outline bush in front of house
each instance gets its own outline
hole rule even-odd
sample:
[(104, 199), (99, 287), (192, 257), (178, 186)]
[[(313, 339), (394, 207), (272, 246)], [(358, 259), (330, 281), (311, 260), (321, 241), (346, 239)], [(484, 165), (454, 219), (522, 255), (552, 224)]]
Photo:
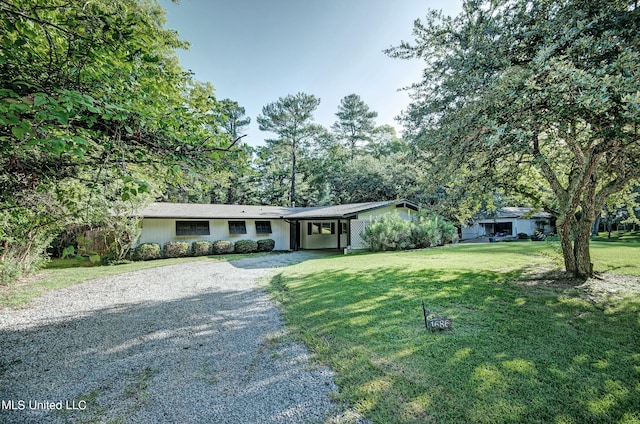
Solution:
[(192, 243), (191, 248), (192, 256), (206, 256), (212, 254), (213, 244), (209, 241), (196, 241)]
[(407, 249), (412, 244), (411, 235), (411, 222), (404, 220), (397, 213), (384, 215), (377, 219), (367, 226), (361, 236), (365, 242), (369, 245), (370, 250), (374, 251), (400, 250)]
[(234, 249), (235, 253), (249, 253), (256, 252), (258, 249), (258, 244), (256, 241), (250, 240), (240, 240), (236, 242), (235, 241)]
[(525, 240), (530, 238), (530, 237), (527, 233), (521, 232), (517, 234), (517, 238), (521, 240)]
[(257, 251), (260, 252), (270, 252), (274, 250), (275, 246), (275, 241), (271, 239), (265, 239), (261, 240), (257, 240)]
[(174, 258), (185, 257), (189, 255), (189, 243), (185, 242), (175, 241), (171, 241), (164, 244), (163, 251), (163, 257), (168, 258)]
[(232, 242), (225, 240), (218, 240), (213, 243), (212, 248), (212, 253), (217, 255), (233, 253), (234, 251), (234, 245)]
[(361, 235), (364, 241), (369, 245), (369, 249), (373, 251), (400, 250), (440, 246), (453, 241), (457, 231), (454, 225), (439, 216), (420, 211), (417, 217), (411, 221), (404, 220), (396, 213), (384, 215), (371, 223)]
[(162, 249), (160, 244), (156, 243), (142, 243), (135, 248), (133, 252), (132, 259), (136, 261), (145, 261), (149, 260), (158, 259), (162, 257)]

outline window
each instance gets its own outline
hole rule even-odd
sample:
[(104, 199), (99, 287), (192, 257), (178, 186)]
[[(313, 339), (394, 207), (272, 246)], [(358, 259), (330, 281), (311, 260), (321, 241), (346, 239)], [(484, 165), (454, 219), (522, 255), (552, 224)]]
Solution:
[(255, 221), (256, 233), (259, 234), (272, 234), (271, 223), (270, 221)]
[(176, 236), (181, 236), (204, 235), (210, 235), (209, 221), (176, 221)]
[(246, 225), (245, 226), (245, 221), (228, 221), (229, 231), (230, 234), (247, 234)]
[(341, 225), (341, 230), (340, 234), (348, 234), (348, 223), (344, 222), (342, 222)]
[(326, 235), (335, 234), (335, 223), (326, 222), (316, 223), (308, 223), (308, 235)]

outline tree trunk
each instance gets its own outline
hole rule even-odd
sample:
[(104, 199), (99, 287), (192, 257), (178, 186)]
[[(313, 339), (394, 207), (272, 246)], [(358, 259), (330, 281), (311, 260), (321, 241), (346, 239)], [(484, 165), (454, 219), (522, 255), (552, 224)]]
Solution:
[(576, 262), (574, 254), (573, 244), (571, 240), (571, 218), (567, 216), (559, 216), (556, 224), (564, 260), (566, 272), (570, 274), (575, 275), (577, 268)]
[(579, 220), (572, 217), (559, 217), (557, 223), (557, 228), (564, 259), (566, 272), (574, 277), (583, 278), (588, 278), (593, 276), (593, 267), (590, 256), (590, 239), (591, 231), (594, 219), (587, 213), (583, 213)]
[(593, 264), (591, 263), (589, 246), (590, 244), (590, 237), (593, 221), (584, 215), (578, 222), (574, 239), (574, 254), (576, 265), (576, 271), (574, 272), (574, 276), (582, 278), (587, 278), (593, 276)]
[(295, 144), (293, 144), (292, 153), (292, 171), (291, 176), (290, 199), (290, 205), (291, 207), (295, 207), (295, 189), (296, 167), (296, 151)]

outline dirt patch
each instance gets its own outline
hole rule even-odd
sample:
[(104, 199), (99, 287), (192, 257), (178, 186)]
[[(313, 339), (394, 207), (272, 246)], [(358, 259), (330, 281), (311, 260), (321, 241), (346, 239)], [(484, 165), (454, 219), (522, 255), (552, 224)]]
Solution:
[(605, 301), (618, 300), (632, 296), (640, 296), (640, 277), (610, 273), (602, 273), (595, 278), (583, 279), (571, 277), (562, 271), (555, 269), (526, 272), (516, 283), (540, 294), (560, 294), (567, 295), (571, 294), (586, 298), (597, 303), (601, 303)]
[(596, 278), (592, 278), (587, 280), (576, 288), (585, 292), (590, 299), (600, 303), (604, 300), (617, 300), (632, 296), (640, 296), (640, 278), (633, 276), (606, 273)]

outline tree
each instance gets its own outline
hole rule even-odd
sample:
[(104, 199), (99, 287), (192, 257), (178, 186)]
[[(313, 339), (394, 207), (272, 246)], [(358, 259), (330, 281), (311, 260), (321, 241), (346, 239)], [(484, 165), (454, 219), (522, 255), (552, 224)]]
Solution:
[(359, 142), (367, 141), (371, 141), (375, 130), (375, 123), (374, 119), (378, 116), (377, 112), (371, 111), (364, 101), (356, 94), (350, 94), (342, 99), (339, 106), (336, 115), (339, 119), (331, 126), (338, 139), (343, 140), (347, 146), (350, 153), (350, 158), (353, 160), (357, 151)]
[(589, 250), (589, 237), (592, 224), (608, 197), (624, 189), (639, 175), (640, 167), (639, 124), (640, 112), (640, 14), (635, 0), (604, 0), (584, 1), (466, 0), (461, 15), (454, 18), (443, 16), (441, 12), (431, 11), (424, 22), (416, 21), (414, 26), (415, 44), (403, 43), (387, 52), (395, 57), (425, 59), (424, 80), (413, 86), (414, 100), (404, 115), (407, 131), (430, 156), (430, 160), (448, 176), (460, 172), (477, 187), (501, 187), (520, 191), (555, 215), (566, 269), (572, 275), (585, 277), (593, 274)]
[[(251, 203), (253, 197), (248, 191), (252, 188), (251, 180), (253, 176), (249, 165), (252, 152), (251, 147), (246, 144), (242, 144), (238, 146), (239, 158), (226, 166), (230, 173), (228, 181), (225, 203), (234, 204), (242, 204)], [(237, 143), (241, 138), (245, 136), (244, 132), (251, 122), (251, 118), (246, 116), (245, 108), (238, 105), (238, 103), (229, 99), (224, 99), (221, 103), (221, 117), (219, 124), (225, 133), (229, 136), (232, 143)]]
[(300, 92), (295, 95), (289, 95), (263, 107), (262, 114), (257, 117), (260, 130), (273, 132), (279, 136), (279, 142), (286, 146), (290, 159), (290, 180), (289, 203), (294, 206), (297, 200), (296, 193), (296, 177), (298, 152), (308, 144), (313, 137), (321, 131), (321, 127), (313, 123), (313, 113), (320, 103), (320, 99), (312, 95)]
[(157, 3), (140, 0), (73, 2), (58, 0), (14, 0), (0, 2), (0, 218), (4, 224), (0, 236), (0, 275), (28, 251), (30, 255), (41, 256), (48, 243), (65, 224), (81, 219), (87, 203), (82, 197), (85, 188), (92, 198), (105, 196), (105, 186), (117, 179), (119, 183), (116, 195), (124, 202), (152, 189), (148, 181), (171, 177), (183, 168), (204, 169), (215, 163), (228, 148), (227, 140), (208, 127), (217, 103), (210, 85), (198, 83), (178, 65), (176, 49), (187, 47), (174, 32), (163, 28), (164, 12)]

